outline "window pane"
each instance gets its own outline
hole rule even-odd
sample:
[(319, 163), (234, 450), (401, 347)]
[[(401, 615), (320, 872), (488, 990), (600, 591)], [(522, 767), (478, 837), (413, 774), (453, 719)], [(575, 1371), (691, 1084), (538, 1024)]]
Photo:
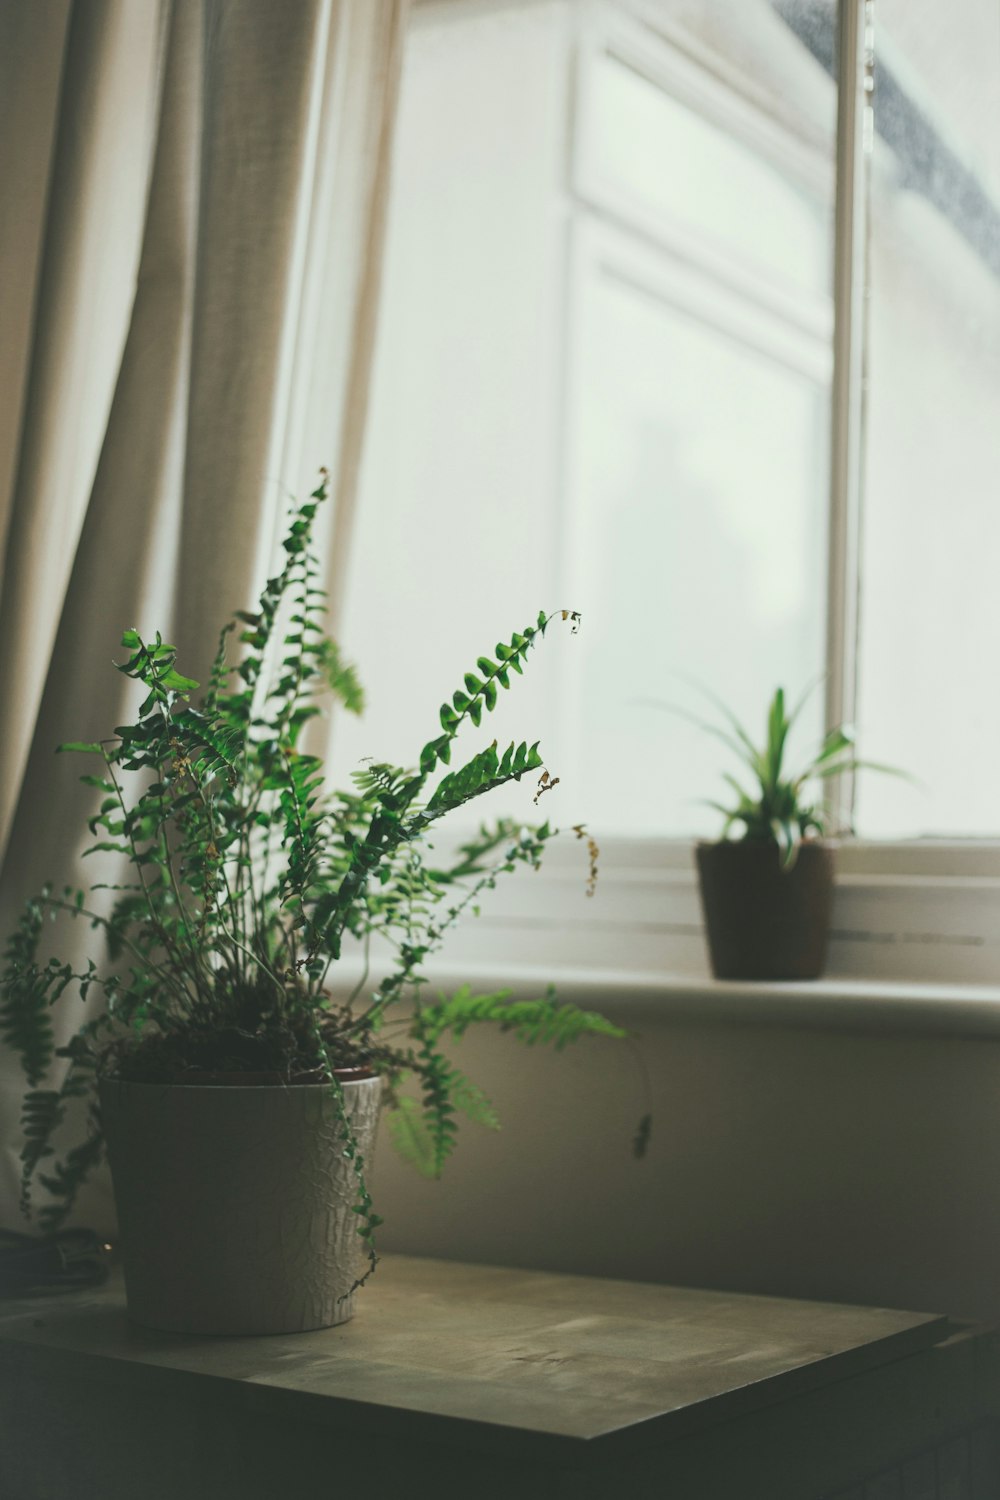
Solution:
[(865, 755), (904, 766), (921, 779), (919, 788), (870, 774), (860, 780), (857, 824), (866, 836), (977, 835), (1000, 833), (1000, 686), (1000, 598), (996, 581), (1000, 536), (996, 449), (1000, 407), (1000, 12), (997, 0), (965, 0), (943, 8), (929, 0), (877, 0), (875, 126), (871, 196), (871, 283), (867, 463), (863, 541), (859, 723)]
[[(422, 745), (438, 733), (438, 707), (497, 640), (534, 621), (539, 609), (559, 607), (553, 498), (556, 488), (558, 300), (564, 272), (562, 228), (553, 209), (560, 182), (569, 75), (563, 6), (488, 7), (448, 4), (413, 7), (407, 39), (372, 396), (342, 637), (369, 693), (364, 719), (340, 718), (335, 738), (336, 771), (342, 781), (363, 755), (414, 765)], [(560, 631), (546, 641), (478, 734), (462, 735), (462, 759), (491, 740), (540, 739), (555, 772), (562, 767), (555, 688), (562, 656), (578, 642)], [(531, 819), (533, 786), (524, 785), (470, 807), (467, 822), (508, 810)]]
[(683, 222), (785, 282), (825, 292), (830, 284), (830, 228), (811, 200), (791, 179), (747, 146), (743, 140), (700, 115), (614, 56), (605, 54), (594, 66), (595, 170), (615, 181), (646, 210)]
[[(570, 595), (584, 601), (585, 627), (579, 641), (581, 672), (578, 707), (581, 753), (576, 770), (589, 816), (597, 827), (627, 834), (704, 832), (720, 822), (698, 799), (720, 797), (718, 746), (661, 707), (672, 702), (704, 714), (706, 706), (686, 678), (712, 688), (762, 738), (766, 697), (781, 682), (796, 695), (823, 667), (825, 613), (827, 392), (824, 384), (741, 339), (598, 267), (591, 276), (585, 402), (580, 421), (576, 513), (580, 555)], [(815, 693), (802, 727), (818, 730), (823, 696)]]
[[(720, 9), (716, 0), (675, 0), (636, 8), (561, 0), (460, 4), (431, 2), (413, 8), (397, 135), (383, 302), (343, 639), (371, 692), (364, 723), (344, 723), (336, 738), (342, 776), (362, 754), (411, 760), (435, 730), (437, 708), (483, 651), (545, 607), (581, 610), (581, 634), (555, 633), (486, 728), (501, 741), (540, 738), (560, 788), (541, 808), (564, 826), (583, 819), (599, 830), (670, 835), (720, 826), (696, 799), (716, 793), (726, 752), (640, 698), (681, 698), (678, 669), (697, 677), (760, 727), (767, 698), (779, 682), (796, 695), (822, 671), (824, 649), (828, 398), (832, 313), (829, 283), (835, 89), (827, 71), (788, 19), (765, 0)], [(532, 818), (531, 788), (518, 787), (510, 808)], [(470, 808), (470, 821), (499, 806)], [(809, 709), (818, 728), (820, 693)]]

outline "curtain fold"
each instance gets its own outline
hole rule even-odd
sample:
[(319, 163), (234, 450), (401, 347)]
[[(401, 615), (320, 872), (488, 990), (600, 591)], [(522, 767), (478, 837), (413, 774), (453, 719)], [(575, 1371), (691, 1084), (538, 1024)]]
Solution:
[[(9, 471), (5, 563), (0, 608), (0, 694), (5, 728), (0, 740), (0, 849), (7, 836), (31, 744), (69, 577), (92, 491), (128, 325), (149, 182), (161, 44), (161, 9), (99, 3), (74, 6), (67, 19), (60, 84), (19, 120), (4, 117), (0, 131), (12, 150), (19, 135), (49, 134), (53, 140), (44, 221), (39, 227), (36, 264), (31, 243), (22, 244), (18, 263), (4, 262), (4, 282), (9, 286), (34, 285), (33, 319), (12, 384), (23, 391), (20, 440), (5, 466)], [(36, 54), (49, 45), (42, 27), (20, 40), (33, 52), (26, 71), (41, 72)]]
[[(325, 462), (340, 479), (330, 526), (346, 542), (361, 439), (406, 0), (164, 0), (136, 5), (129, 0), (42, 0), (32, 25), (1, 22), (19, 74), (45, 81), (22, 118), (0, 105), (1, 167), (18, 160), (11, 139), (46, 171), (24, 203), (21, 232), (3, 236), (4, 282), (30, 289), (28, 310), (0, 303), (0, 328), (16, 331), (3, 360), (18, 412), (0, 432), (0, 532), (4, 545), (0, 624), (0, 697), (6, 725), (0, 739), (0, 915), (6, 932), (21, 900), (46, 879), (72, 880), (88, 805), (74, 758), (52, 755), (60, 740), (102, 737), (120, 720), (129, 685), (111, 667), (124, 626), (160, 631), (180, 647), (180, 668), (198, 678), (206, 672), (225, 612), (250, 604), (266, 573), (287, 500)], [(0, 1219), (16, 1219), (16, 1127), (23, 1081), (9, 1058), (0, 1058)], [(106, 1203), (99, 1195), (90, 1217), (107, 1223)]]

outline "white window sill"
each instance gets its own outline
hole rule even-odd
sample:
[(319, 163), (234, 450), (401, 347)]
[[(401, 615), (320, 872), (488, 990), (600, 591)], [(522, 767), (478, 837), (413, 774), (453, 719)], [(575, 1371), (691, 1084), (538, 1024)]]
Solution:
[(509, 989), (520, 999), (539, 995), (550, 978), (562, 999), (609, 1014), (640, 1030), (649, 1024), (698, 1021), (754, 1025), (763, 1024), (875, 1033), (909, 1033), (939, 1036), (1000, 1039), (1000, 985), (886, 980), (829, 975), (815, 981), (719, 981), (710, 977), (657, 973), (561, 968), (547, 977), (531, 966), (504, 965), (502, 969), (441, 962), (428, 969), (428, 989), (450, 991), (465, 983), (477, 990)]
[[(522, 870), (483, 895), (483, 916), (464, 920), (448, 936), (446, 949), (428, 965), (428, 990), (452, 990), (466, 982), (480, 992), (511, 988), (518, 997), (537, 995), (552, 981), (563, 999), (622, 1017), (637, 1030), (675, 1021), (781, 1025), (846, 1031), (1000, 1039), (1000, 847), (983, 845), (972, 850), (939, 844), (898, 847), (854, 844), (840, 848), (828, 976), (814, 982), (719, 982), (710, 977), (690, 844), (652, 840), (602, 840), (601, 871), (595, 898), (586, 897), (587, 849), (570, 838), (550, 846), (540, 873)], [(336, 991), (345, 993), (362, 972), (356, 956), (345, 957), (336, 980)]]

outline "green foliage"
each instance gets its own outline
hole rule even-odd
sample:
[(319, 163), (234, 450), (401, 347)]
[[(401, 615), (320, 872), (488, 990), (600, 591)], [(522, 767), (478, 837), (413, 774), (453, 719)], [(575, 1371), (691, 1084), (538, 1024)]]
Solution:
[[(135, 1079), (171, 1079), (192, 1070), (273, 1072), (277, 1080), (309, 1075), (329, 1084), (355, 1180), (358, 1229), (373, 1267), (376, 1225), (365, 1170), (335, 1069), (366, 1064), (383, 1073), (395, 1105), (390, 1128), (399, 1148), (421, 1169), (436, 1175), (455, 1146), (457, 1113), (495, 1129), (496, 1115), (485, 1096), (449, 1062), (440, 1045), (477, 1022), (491, 1022), (527, 1043), (561, 1046), (583, 1034), (622, 1035), (601, 1018), (547, 998), (529, 1003), (462, 992), (422, 1007), (422, 967), (452, 927), (500, 877), (525, 864), (537, 867), (554, 829), (508, 821), (483, 829), (443, 865), (425, 863), (424, 835), (449, 813), (507, 783), (537, 772), (551, 786), (536, 744), (489, 745), (450, 771), (452, 745), (461, 730), (478, 727), (519, 674), (550, 623), (545, 614), (476, 661), (438, 713), (438, 732), (420, 750), (415, 769), (374, 762), (355, 773), (352, 792), (331, 792), (320, 759), (307, 748), (308, 727), (332, 695), (354, 713), (364, 704), (357, 675), (322, 628), (325, 600), (312, 541), (314, 519), (328, 492), (327, 476), (290, 518), (280, 571), (267, 581), (254, 611), (239, 611), (222, 627), (205, 691), (178, 668), (174, 646), (127, 628), (118, 670), (140, 688), (136, 715), (102, 742), (68, 742), (59, 749), (99, 758), (99, 769), (80, 778), (95, 791), (91, 850), (120, 854), (126, 874), (107, 896), (46, 887), (27, 906), (4, 951), (0, 990), (0, 1035), (23, 1063), (28, 1088), (24, 1104), (24, 1202), (46, 1162), (46, 1226), (58, 1226), (104, 1146), (93, 1086), (102, 1072)], [(388, 972), (365, 1003), (334, 1004), (326, 986), (345, 939), (385, 941), (392, 955)], [(82, 970), (40, 952), (49, 917), (82, 920), (103, 935), (108, 964), (100, 973), (92, 959)], [(50, 1009), (70, 990), (85, 1003), (94, 984), (103, 992), (104, 1008), (56, 1052)], [(53, 1137), (80, 1110), (86, 1119), (86, 1137), (53, 1165)], [(402, 1091), (414, 1079), (419, 1101)], [(575, 632), (576, 613), (561, 612)]]
[(725, 817), (722, 838), (728, 838), (735, 825), (743, 826), (742, 840), (777, 844), (783, 867), (790, 868), (795, 862), (801, 840), (812, 835), (821, 836), (827, 829), (827, 816), (820, 797), (808, 791), (811, 784), (824, 782), (862, 767), (890, 774), (903, 774), (890, 767), (856, 758), (852, 731), (842, 726), (828, 731), (815, 755), (805, 765), (792, 772), (785, 770), (789, 734), (804, 704), (805, 698), (789, 714), (783, 689), (777, 688), (768, 707), (764, 744), (759, 749), (740, 721), (713, 695), (707, 694), (718, 709), (722, 722), (716, 723), (673, 709), (725, 744), (737, 755), (750, 777), (749, 789), (736, 777), (727, 773), (723, 777), (736, 799), (728, 804), (713, 801), (708, 804)]
[(54, 1035), (49, 1012), (50, 1001), (59, 979), (50, 966), (40, 967), (38, 961), (38, 947), (45, 916), (45, 905), (51, 891), (46, 887), (37, 899), (28, 902), (14, 931), (5, 945), (0, 1008), (0, 1035), (19, 1057), (30, 1089), (34, 1089), (46, 1074), (54, 1058)]
[(543, 998), (529, 1001), (513, 1001), (509, 989), (476, 996), (467, 985), (450, 997), (440, 995), (435, 1003), (418, 1007), (409, 1030), (418, 1043), (417, 1060), (422, 1096), (420, 1103), (409, 1095), (399, 1096), (389, 1116), (389, 1133), (398, 1152), (425, 1176), (438, 1178), (457, 1139), (456, 1111), (491, 1129), (499, 1129), (497, 1114), (486, 1095), (448, 1060), (438, 1046), (446, 1035), (459, 1040), (472, 1025), (487, 1023), (511, 1034), (526, 1045), (551, 1045), (557, 1051), (586, 1034), (620, 1038), (627, 1034), (598, 1014), (558, 1001), (551, 987)]
[(437, 1003), (424, 1009), (419, 1018), (420, 1033), (435, 1042), (448, 1032), (458, 1040), (473, 1023), (488, 1022), (497, 1025), (500, 1030), (512, 1032), (525, 1045), (551, 1044), (557, 1051), (587, 1033), (622, 1038), (627, 1034), (598, 1013), (583, 1010), (571, 1004), (557, 1002), (554, 989), (550, 988), (543, 999), (528, 1001), (513, 1001), (509, 989), (483, 995), (474, 995), (468, 986), (463, 986), (451, 998), (441, 997)]
[(387, 1117), (389, 1137), (397, 1153), (423, 1176), (433, 1179), (436, 1175), (435, 1152), (431, 1131), (418, 1101), (409, 1095), (401, 1095)]

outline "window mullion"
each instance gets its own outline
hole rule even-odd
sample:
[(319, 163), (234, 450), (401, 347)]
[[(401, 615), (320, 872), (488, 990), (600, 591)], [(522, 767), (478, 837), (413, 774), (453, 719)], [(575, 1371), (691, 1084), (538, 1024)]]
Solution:
[[(866, 110), (870, 109), (872, 0), (839, 0), (838, 95), (834, 280), (834, 363), (832, 384), (826, 706), (827, 728), (854, 721), (856, 711), (859, 578), (859, 547), (861, 515), (864, 400), (864, 348), (869, 139)], [(833, 826), (851, 826), (854, 801), (854, 776), (845, 776), (828, 784), (828, 809)]]

